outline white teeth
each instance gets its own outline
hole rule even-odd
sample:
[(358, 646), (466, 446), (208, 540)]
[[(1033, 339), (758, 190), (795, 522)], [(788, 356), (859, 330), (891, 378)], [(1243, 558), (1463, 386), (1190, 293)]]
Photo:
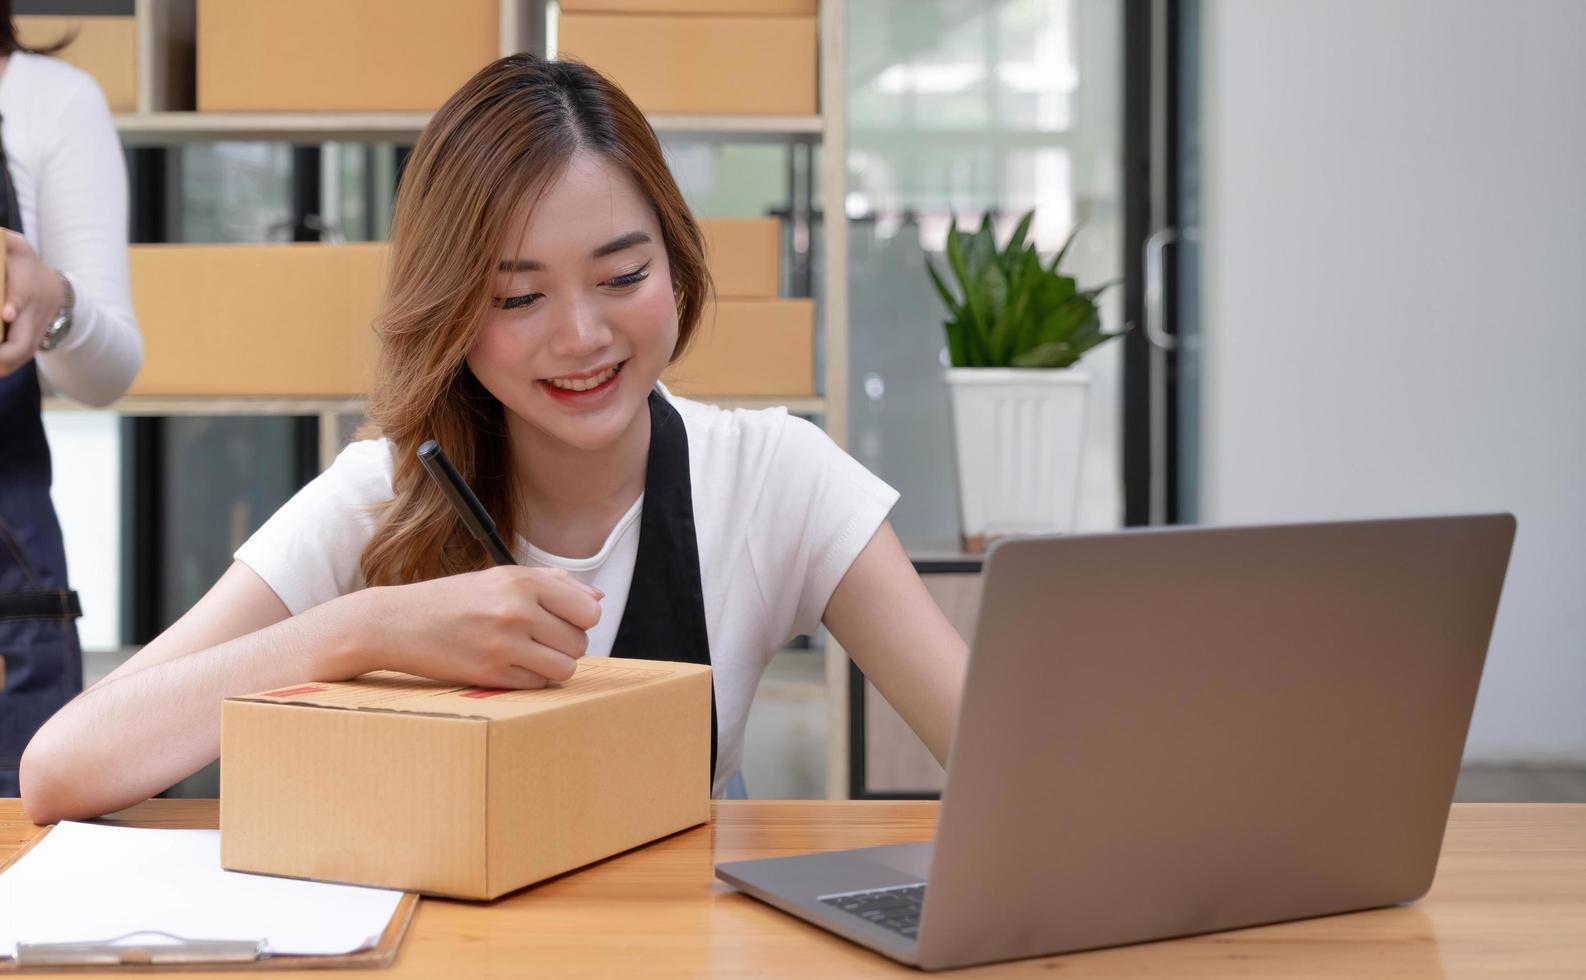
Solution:
[(597, 375), (582, 379), (549, 379), (547, 383), (559, 389), (573, 391), (585, 391), (595, 388), (609, 380), (617, 373), (617, 368), (613, 367)]

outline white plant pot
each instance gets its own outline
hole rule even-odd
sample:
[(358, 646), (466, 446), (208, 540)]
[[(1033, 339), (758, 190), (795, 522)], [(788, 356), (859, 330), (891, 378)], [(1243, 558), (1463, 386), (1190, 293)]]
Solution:
[(1016, 534), (1071, 532), (1075, 524), (1086, 402), (1091, 376), (1079, 369), (952, 368), (945, 371), (953, 416), (963, 540), (967, 550), (982, 551), (991, 538)]

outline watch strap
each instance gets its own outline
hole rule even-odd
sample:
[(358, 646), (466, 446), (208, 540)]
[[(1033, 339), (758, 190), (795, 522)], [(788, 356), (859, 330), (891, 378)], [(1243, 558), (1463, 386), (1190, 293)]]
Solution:
[(67, 335), (73, 323), (76, 301), (74, 288), (69, 278), (62, 272), (57, 271), (63, 287), (63, 296), (62, 307), (56, 316), (46, 328), (39, 347), (40, 351), (48, 351), (54, 349)]

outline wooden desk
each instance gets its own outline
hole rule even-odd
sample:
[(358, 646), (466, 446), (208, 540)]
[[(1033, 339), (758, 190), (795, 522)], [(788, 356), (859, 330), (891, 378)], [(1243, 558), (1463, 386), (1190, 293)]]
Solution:
[[(715, 804), (714, 823), (488, 904), (424, 899), (391, 975), (432, 977), (581, 976), (622, 977), (919, 975), (737, 893), (713, 878), (714, 862), (930, 839), (938, 804), (922, 802), (727, 802)], [(1465, 977), (1503, 974), (1528, 977), (1586, 977), (1586, 805), (1459, 805), (1454, 808), (1435, 886), (1426, 900), (1411, 906), (950, 973), (957, 976), (1061, 971), (1065, 977)], [(142, 826), (215, 827), (216, 802), (155, 800), (116, 816), (116, 822)], [(22, 816), (16, 800), (0, 800), (0, 862), (40, 831)], [(182, 977), (238, 977), (234, 974), (169, 974)]]

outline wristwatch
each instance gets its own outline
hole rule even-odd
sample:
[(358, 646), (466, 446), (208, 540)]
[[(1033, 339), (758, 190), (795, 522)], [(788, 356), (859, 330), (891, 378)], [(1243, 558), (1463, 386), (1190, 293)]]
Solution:
[(69, 332), (73, 323), (73, 312), (75, 305), (75, 291), (70, 281), (64, 273), (57, 272), (61, 280), (63, 288), (63, 304), (57, 315), (46, 327), (39, 347), (39, 351), (50, 351), (60, 344)]

